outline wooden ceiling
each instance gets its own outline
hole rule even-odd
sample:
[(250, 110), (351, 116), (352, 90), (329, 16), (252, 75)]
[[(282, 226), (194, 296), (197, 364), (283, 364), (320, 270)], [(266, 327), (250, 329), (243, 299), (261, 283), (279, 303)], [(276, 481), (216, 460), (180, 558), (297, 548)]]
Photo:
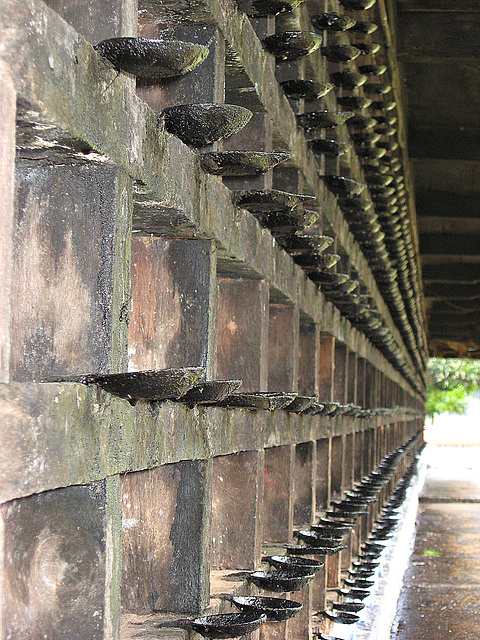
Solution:
[(403, 83), (404, 105), (408, 128), (408, 146), (414, 185), (430, 349), (431, 355), (446, 356), (480, 357), (480, 0), (392, 0), (389, 8), (395, 24), (397, 54)]

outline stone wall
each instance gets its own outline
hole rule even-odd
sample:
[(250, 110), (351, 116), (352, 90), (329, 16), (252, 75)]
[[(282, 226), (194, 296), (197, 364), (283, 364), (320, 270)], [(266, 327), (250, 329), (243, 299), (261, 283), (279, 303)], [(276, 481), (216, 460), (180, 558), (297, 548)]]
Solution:
[[(1, 359), (1, 602), (2, 638), (96, 639), (182, 637), (188, 632), (173, 625), (182, 616), (231, 608), (218, 594), (249, 592), (252, 587), (228, 574), (259, 567), (264, 546), (292, 541), (293, 529), (312, 522), (386, 456), (422, 430), (424, 352), (414, 326), (415, 306), (408, 297), (388, 296), (377, 265), (318, 174), (342, 172), (361, 180), (363, 168), (353, 150), (342, 160), (313, 155), (305, 132), (296, 126), (296, 114), (314, 110), (314, 103), (287, 100), (278, 81), (296, 77), (326, 80), (333, 67), (318, 51), (297, 62), (279, 64), (262, 49), (260, 38), (293, 24), (310, 31), (309, 14), (340, 9), (332, 3), (307, 3), (287, 17), (250, 18), (227, 0), (172, 6), (147, 0), (81, 1), (4, 0), (0, 9), (0, 135)], [(207, 379), (241, 378), (244, 391), (290, 391), (368, 410), (361, 418), (186, 405), (174, 401), (132, 404), (80, 379), (83, 375), (201, 366)], [(310, 232), (332, 236), (340, 261), (336, 269), (356, 279), (384, 333), (367, 330), (341, 301), (334, 304), (259, 220), (233, 203), (232, 189), (272, 189), (316, 196), (309, 205), (319, 216)], [(243, 132), (200, 151), (245, 149), (289, 152), (289, 162), (253, 179), (216, 177), (201, 170), (199, 153), (166, 131), (159, 112), (171, 104), (224, 102), (250, 107), (254, 115)], [(92, 46), (114, 36), (164, 37), (207, 45), (207, 61), (188, 75), (148, 87), (115, 70)], [(292, 621), (256, 633), (274, 639), (312, 636), (312, 612), (324, 606), (328, 587), (336, 586), (372, 525), (387, 491), (352, 532), (342, 555), (329, 558), (324, 569), (300, 595), (304, 612)], [(398, 479), (422, 443), (419, 436), (397, 472)], [(324, 109), (336, 109), (334, 92), (325, 97)], [(349, 138), (344, 124), (334, 134), (340, 142)]]

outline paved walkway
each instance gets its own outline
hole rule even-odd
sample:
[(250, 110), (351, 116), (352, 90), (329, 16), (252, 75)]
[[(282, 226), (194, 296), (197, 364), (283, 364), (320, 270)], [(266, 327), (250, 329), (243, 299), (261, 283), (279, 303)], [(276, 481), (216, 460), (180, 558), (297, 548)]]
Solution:
[(391, 640), (480, 640), (480, 447), (458, 447), (429, 445), (425, 453), (427, 460), (426, 482), (421, 494), (415, 543), (409, 567), (405, 575), (391, 636)]

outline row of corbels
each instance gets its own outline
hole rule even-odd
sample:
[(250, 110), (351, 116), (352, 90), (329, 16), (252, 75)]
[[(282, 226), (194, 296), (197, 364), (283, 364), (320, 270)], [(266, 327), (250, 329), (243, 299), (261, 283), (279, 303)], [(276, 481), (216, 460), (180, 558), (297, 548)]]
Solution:
[[(400, 159), (394, 155), (399, 145), (393, 137), (397, 132), (395, 126), (397, 118), (391, 112), (396, 106), (395, 101), (384, 99), (392, 87), (387, 83), (367, 82), (368, 76), (382, 77), (386, 70), (385, 65), (363, 64), (354, 70), (348, 68), (331, 73), (332, 84), (303, 80), (291, 80), (281, 84), (291, 99), (317, 99), (324, 95), (335, 85), (347, 90), (354, 90), (365, 85), (365, 93), (378, 95), (376, 100), (360, 95), (337, 96), (337, 102), (344, 108), (358, 110), (373, 108), (373, 117), (365, 116), (361, 113), (331, 112), (324, 110), (309, 112), (298, 116), (299, 122), (307, 131), (332, 128), (346, 121), (355, 129), (350, 133), (357, 153), (363, 164), (367, 183), (374, 201), (382, 213), (382, 220), (396, 212), (390, 208), (400, 209), (405, 223), (400, 227), (404, 237), (399, 237), (399, 228), (386, 224), (383, 231), (381, 221), (376, 220), (370, 237), (365, 243), (365, 229), (354, 228), (356, 237), (360, 234), (360, 244), (379, 279), (380, 286), (410, 352), (419, 370), (423, 369), (425, 345), (418, 302), (418, 276), (414, 259), (414, 250), (408, 223), (408, 210), (404, 180), (400, 173), (402, 165)], [(310, 53), (321, 46), (318, 34), (303, 32), (284, 32), (268, 37), (266, 49), (277, 56), (277, 60), (293, 59)], [(376, 54), (381, 46), (376, 43), (355, 43), (351, 45), (337, 44), (321, 47), (322, 53), (331, 62), (350, 62), (363, 54)], [(330, 31), (361, 30), (364, 34), (373, 32), (376, 26), (372, 23), (361, 23), (361, 29), (352, 17), (325, 13), (311, 17), (315, 29)], [(332, 155), (346, 152), (348, 145), (333, 139), (316, 138), (310, 142), (314, 152)], [(345, 3), (347, 9), (364, 9), (363, 3)], [(418, 348), (419, 342), (423, 349), (421, 354)]]
[(293, 413), (309, 415), (324, 415), (332, 418), (338, 416), (361, 418), (407, 416), (421, 415), (418, 411), (411, 407), (394, 406), (388, 407), (364, 408), (351, 403), (347, 404), (320, 400), (316, 397), (303, 395), (293, 392), (237, 392), (243, 381), (238, 379), (204, 381), (206, 370), (202, 367), (186, 367), (105, 374), (86, 374), (51, 378), (44, 382), (75, 382), (87, 385), (95, 385), (107, 392), (127, 400), (133, 405), (139, 402), (161, 402), (166, 400), (177, 401), (192, 407), (198, 405), (211, 405), (229, 408), (245, 408), (255, 410), (270, 410), (283, 409)]
[[(197, 147), (203, 146), (239, 131), (248, 121), (251, 116), (250, 111), (235, 105), (211, 105), (178, 105), (165, 110), (162, 117), (166, 129), (178, 136), (187, 143)], [(236, 151), (231, 152), (209, 152), (202, 154), (201, 164), (205, 171), (225, 176), (255, 176), (269, 170), (279, 162), (288, 159), (288, 154)], [(123, 38), (105, 41), (97, 46), (98, 50), (112, 62), (116, 68), (142, 76), (144, 70), (145, 59), (153, 55), (149, 48), (165, 46), (165, 42)], [(181, 69), (164, 71), (165, 60), (169, 51), (156, 52), (157, 66), (150, 60), (147, 76), (151, 80), (155, 77), (165, 77), (173, 73), (183, 73), (193, 68), (192, 57), (196, 57), (195, 65), (204, 59), (205, 51), (197, 45), (191, 45), (196, 48), (188, 53), (190, 57), (188, 63)], [(313, 221), (315, 217), (312, 211), (308, 211), (297, 226), (295, 232)], [(363, 248), (374, 255), (379, 253), (375, 244), (375, 240), (364, 240), (369, 246)], [(342, 177), (324, 176), (330, 187), (336, 179), (337, 185)], [(330, 57), (334, 56), (334, 49), (330, 48), (324, 52)], [(174, 41), (167, 41), (169, 49), (175, 45)], [(163, 66), (161, 72), (154, 67)], [(346, 192), (344, 179), (342, 187)], [(185, 47), (187, 43), (181, 43), (181, 47)], [(162, 65), (157, 62), (160, 56)]]
[[(271, 568), (233, 574), (234, 578), (255, 586), (269, 595), (239, 595), (223, 594), (217, 597), (230, 603), (242, 613), (224, 613), (202, 616), (192, 620), (184, 619), (172, 622), (167, 625), (190, 630), (208, 638), (233, 638), (252, 633), (266, 622), (278, 623), (287, 621), (299, 613), (303, 604), (284, 596), (303, 590), (324, 566), (324, 557), (336, 554), (347, 547), (342, 540), (355, 526), (360, 517), (366, 514), (369, 505), (379, 500), (381, 490), (385, 487), (414, 443), (416, 437), (412, 436), (405, 444), (384, 457), (376, 468), (357, 485), (348, 497), (340, 502), (332, 501), (331, 510), (308, 530), (293, 532), (302, 544), (280, 543), (275, 546), (285, 549), (283, 553), (263, 556), (262, 563)], [(366, 607), (365, 603), (379, 576), (379, 558), (385, 550), (398, 522), (398, 512), (406, 496), (406, 492), (415, 469), (415, 462), (410, 465), (381, 511), (368, 538), (362, 547), (361, 552), (343, 582), (343, 586), (334, 590), (341, 596), (341, 601), (329, 602), (329, 609), (314, 614), (313, 622), (317, 624), (320, 615), (337, 624), (352, 625), (360, 620), (359, 613)], [(315, 635), (322, 640), (332, 640), (331, 636), (316, 631)], [(270, 593), (280, 594), (284, 597), (272, 597)]]

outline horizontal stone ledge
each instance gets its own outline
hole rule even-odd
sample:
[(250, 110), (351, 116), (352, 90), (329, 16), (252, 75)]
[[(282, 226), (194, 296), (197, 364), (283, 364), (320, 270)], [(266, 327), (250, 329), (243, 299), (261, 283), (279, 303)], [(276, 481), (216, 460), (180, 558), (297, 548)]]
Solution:
[(0, 448), (2, 452), (0, 467), (0, 503), (55, 488), (91, 482), (112, 475), (145, 469), (189, 459), (205, 459), (238, 451), (254, 450), (321, 439), (377, 427), (391, 422), (410, 421), (412, 417), (390, 419), (377, 417), (370, 420), (300, 416), (283, 411), (274, 412), (198, 407), (191, 409), (180, 403), (168, 402), (150, 404), (140, 403), (134, 408), (125, 400), (110, 395), (96, 387), (73, 383), (13, 383), (0, 385), (0, 414), (2, 421)]

